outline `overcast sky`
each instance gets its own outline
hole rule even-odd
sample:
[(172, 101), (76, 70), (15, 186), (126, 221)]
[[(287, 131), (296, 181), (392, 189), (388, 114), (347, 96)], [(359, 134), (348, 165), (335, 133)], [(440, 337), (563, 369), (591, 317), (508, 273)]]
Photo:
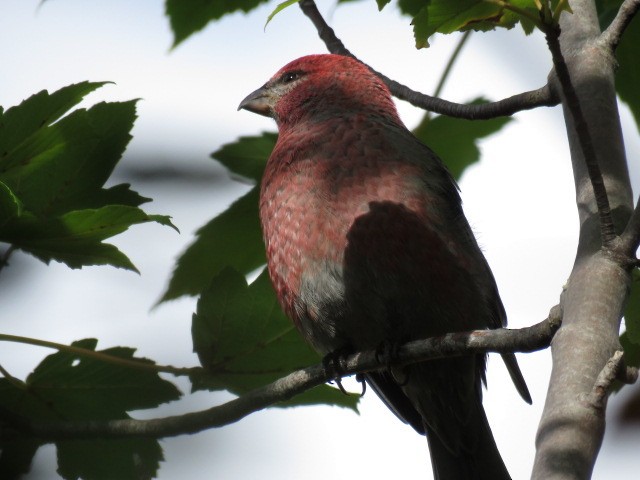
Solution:
[[(238, 102), (287, 62), (304, 54), (325, 52), (310, 23), (295, 6), (284, 11), (264, 30), (264, 21), (275, 3), (247, 15), (232, 15), (170, 51), (172, 39), (162, 2), (55, 0), (38, 7), (39, 0), (0, 0), (0, 104), (6, 108), (43, 89), (52, 90), (85, 80), (116, 82), (89, 96), (86, 106), (102, 100), (140, 99), (134, 137), (123, 162), (133, 170), (151, 162), (174, 169), (204, 172), (200, 180), (135, 183), (133, 188), (155, 199), (147, 211), (172, 215), (182, 234), (154, 225), (135, 227), (116, 242), (140, 269), (142, 276), (102, 266), (73, 271), (56, 263), (48, 267), (21, 253), (0, 276), (0, 331), (35, 337), (65, 343), (88, 336), (100, 338), (99, 349), (119, 345), (137, 346), (140, 354), (167, 365), (189, 366), (198, 363), (191, 346), (190, 323), (196, 300), (183, 299), (149, 310), (164, 289), (175, 259), (193, 238), (193, 232), (249, 187), (232, 182), (208, 157), (213, 150), (236, 137), (276, 129), (272, 121), (237, 109)], [(573, 263), (578, 227), (571, 172), (561, 112), (558, 108), (521, 113), (504, 131), (482, 143), (483, 162), (469, 169), (460, 182), (465, 210), (496, 277), (512, 327), (526, 326), (542, 320), (556, 302)], [(361, 401), (360, 416), (331, 406), (261, 412), (223, 429), (162, 441), (166, 458), (159, 479), (221, 479), (432, 478), (425, 440), (398, 421), (371, 392)], [(432, 92), (458, 36), (436, 38), (429, 50), (415, 51), (408, 19), (400, 17), (392, 4), (380, 15), (372, 0), (333, 8), (333, 2), (318, 1), (341, 37), (356, 55), (391, 77), (427, 93)], [(442, 95), (447, 99), (464, 102), (482, 94), (497, 99), (543, 85), (551, 63), (542, 37), (514, 31), (472, 35)], [(501, 362), (490, 358), (485, 406), (499, 448), (514, 479), (528, 478), (533, 460), (535, 432), (544, 401), (551, 359), (547, 351), (518, 357), (535, 403), (530, 407), (520, 400)], [(635, 436), (610, 422), (594, 479), (631, 478), (639, 468)], [(15, 376), (25, 376), (49, 351), (29, 346), (2, 344), (0, 363)], [(227, 395), (202, 392), (154, 412), (135, 413), (147, 417), (206, 408), (224, 400)], [(55, 449), (47, 446), (38, 452), (29, 479), (51, 479), (55, 474)], [(623, 108), (627, 149), (638, 158), (638, 135), (627, 111)], [(401, 116), (409, 128), (417, 123), (422, 112), (398, 101)], [(615, 397), (610, 414), (620, 404)]]

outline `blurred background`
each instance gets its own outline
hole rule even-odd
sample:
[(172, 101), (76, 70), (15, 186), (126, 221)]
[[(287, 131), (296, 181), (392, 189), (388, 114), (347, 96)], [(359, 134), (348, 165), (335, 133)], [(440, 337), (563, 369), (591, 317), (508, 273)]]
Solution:
[[(236, 137), (276, 129), (272, 121), (237, 109), (238, 103), (288, 61), (306, 54), (326, 52), (309, 20), (294, 6), (283, 11), (264, 29), (273, 2), (250, 13), (229, 15), (171, 50), (172, 38), (162, 0), (141, 2), (62, 0), (0, 0), (0, 104), (6, 109), (42, 89), (52, 90), (85, 80), (115, 82), (90, 95), (85, 106), (104, 100), (141, 99), (132, 140), (112, 182), (130, 182), (138, 192), (155, 200), (145, 211), (171, 215), (181, 234), (156, 225), (137, 226), (114, 240), (140, 270), (142, 275), (103, 266), (73, 270), (55, 263), (48, 267), (28, 255), (16, 253), (0, 275), (0, 331), (65, 343), (91, 336), (100, 339), (99, 349), (122, 345), (138, 348), (138, 355), (176, 366), (197, 365), (191, 342), (190, 327), (196, 299), (185, 298), (152, 308), (167, 284), (175, 259), (193, 239), (193, 233), (250, 187), (231, 180), (223, 168), (209, 158), (210, 153)], [(519, 113), (507, 127), (481, 144), (482, 161), (466, 171), (460, 183), (466, 212), (495, 275), (512, 327), (523, 327), (544, 319), (557, 300), (573, 263), (578, 226), (568, 148), (560, 108)], [(158, 479), (221, 479), (432, 478), (425, 440), (397, 420), (371, 392), (361, 402), (360, 415), (338, 408), (314, 407), (259, 412), (230, 427), (161, 441), (165, 455)], [(374, 1), (348, 3), (336, 9), (334, 1), (318, 1), (319, 7), (352, 52), (381, 72), (421, 92), (432, 93), (459, 36), (437, 36), (428, 50), (415, 50), (408, 17), (402, 17), (392, 3), (380, 14)], [(543, 37), (537, 34), (526, 37), (518, 29), (471, 36), (441, 96), (459, 103), (483, 95), (494, 100), (544, 85), (551, 63)], [(533, 461), (535, 432), (544, 401), (550, 369), (550, 352), (545, 351), (518, 357), (535, 402), (532, 407), (521, 402), (501, 362), (490, 358), (485, 406), (497, 443), (514, 479), (528, 478)], [(617, 413), (629, 391), (611, 399), (608, 428), (593, 478), (633, 478), (640, 467), (637, 452), (638, 432), (617, 422)], [(51, 351), (31, 346), (3, 343), (0, 347), (0, 364), (15, 376), (23, 378)], [(145, 418), (203, 409), (227, 400), (229, 395), (201, 392), (154, 411), (134, 412), (134, 417)], [(39, 449), (28, 479), (56, 479), (55, 449), (51, 446)], [(627, 109), (620, 105), (629, 159), (640, 154), (639, 135)], [(415, 126), (424, 113), (403, 102), (396, 102), (407, 127)], [(631, 175), (637, 191), (640, 171), (633, 164)], [(178, 381), (180, 388), (188, 394), (189, 383)]]

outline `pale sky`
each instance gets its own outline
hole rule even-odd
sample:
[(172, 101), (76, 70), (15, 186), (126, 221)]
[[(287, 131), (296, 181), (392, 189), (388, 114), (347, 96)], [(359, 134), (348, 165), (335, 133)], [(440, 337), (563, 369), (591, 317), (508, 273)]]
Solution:
[[(5, 268), (0, 275), (0, 330), (65, 343), (87, 337), (100, 338), (99, 349), (119, 345), (139, 347), (139, 353), (166, 365), (189, 366), (198, 363), (191, 346), (190, 325), (195, 299), (182, 299), (149, 311), (165, 287), (175, 259), (193, 238), (193, 232), (248, 188), (227, 180), (209, 158), (209, 153), (238, 136), (276, 129), (271, 120), (236, 110), (238, 102), (292, 58), (326, 51), (310, 23), (295, 6), (279, 14), (264, 31), (264, 21), (277, 1), (248, 15), (231, 15), (169, 52), (172, 39), (162, 2), (56, 0), (38, 7), (39, 0), (0, 0), (0, 104), (6, 108), (43, 89), (52, 90), (84, 80), (116, 82), (89, 96), (88, 102), (140, 98), (134, 136), (124, 162), (155, 161), (179, 170), (185, 163), (211, 175), (195, 185), (141, 183), (132, 187), (155, 200), (146, 210), (171, 215), (182, 234), (154, 225), (135, 227), (115, 241), (142, 272), (142, 276), (102, 266), (73, 271), (57, 263), (48, 267), (22, 254), (14, 255), (15, 270)], [(521, 113), (504, 131), (482, 143), (483, 162), (469, 169), (460, 183), (465, 210), (496, 277), (511, 326), (522, 327), (542, 320), (556, 301), (573, 265), (578, 227), (570, 165), (560, 108)], [(161, 441), (166, 457), (158, 479), (253, 479), (432, 478), (425, 440), (403, 425), (369, 392), (361, 402), (360, 415), (329, 406), (263, 411), (223, 429)], [(457, 36), (436, 38), (429, 50), (415, 51), (408, 19), (399, 16), (392, 4), (380, 15), (372, 0), (334, 8), (332, 2), (318, 2), (343, 40), (354, 53), (388, 76), (428, 93), (432, 92)], [(508, 32), (472, 35), (442, 95), (453, 101), (465, 101), (482, 94), (497, 99), (543, 85), (551, 63), (542, 36), (525, 37), (516, 29)], [(497, 356), (490, 357), (485, 407), (501, 453), (514, 479), (528, 478), (534, 455), (534, 439), (550, 373), (550, 353), (546, 351), (518, 357), (535, 403), (530, 407), (520, 400)], [(610, 422), (594, 479), (630, 478), (640, 467), (636, 451), (637, 438)], [(15, 376), (25, 376), (50, 351), (22, 345), (2, 344), (0, 364)], [(140, 418), (204, 409), (223, 401), (228, 395), (201, 392), (154, 412), (134, 413)], [(38, 452), (29, 479), (55, 479), (55, 448), (46, 446)], [(640, 151), (637, 130), (623, 108), (627, 149), (637, 157)], [(397, 103), (406, 126), (414, 126), (422, 114), (404, 102)], [(620, 403), (613, 398), (610, 413)]]

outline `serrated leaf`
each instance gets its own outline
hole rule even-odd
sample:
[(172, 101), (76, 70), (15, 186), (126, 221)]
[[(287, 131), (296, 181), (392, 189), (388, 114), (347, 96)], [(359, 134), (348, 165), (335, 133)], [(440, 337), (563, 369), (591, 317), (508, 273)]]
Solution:
[[(244, 275), (230, 268), (225, 268), (212, 281), (199, 300), (196, 313), (193, 318), (192, 333), (194, 348), (209, 375), (193, 378), (195, 390), (205, 388), (215, 390), (224, 389), (239, 395), (273, 381), (297, 369), (320, 362), (320, 356), (312, 351), (280, 309), (266, 271), (261, 274), (251, 285), (247, 285)], [(325, 385), (314, 389), (279, 406), (288, 406), (305, 404), (330, 403), (356, 409), (356, 398), (342, 395), (339, 391)]]
[[(487, 120), (468, 120), (450, 117), (442, 115), (432, 119), (427, 113), (419, 126), (413, 131), (414, 135), (438, 154), (455, 178), (459, 179), (465, 169), (480, 159), (480, 151), (477, 145), (477, 141), (497, 132), (513, 119), (509, 117), (503, 117)], [(478, 98), (469, 103), (473, 104), (486, 103), (486, 99)]]
[(458, 31), (472, 30), (481, 31), (493, 30), (497, 27), (512, 28), (520, 18), (516, 15), (510, 14), (499, 4), (482, 0), (432, 0), (428, 1), (422, 0), (401, 0), (399, 4), (401, 11), (413, 17), (412, 23), (417, 48), (429, 47), (428, 38), (436, 32), (446, 34)]
[(270, 22), (274, 16), (284, 9), (290, 6), (299, 2), (301, 0), (287, 0), (277, 5), (276, 7), (271, 13), (268, 17), (265, 24), (265, 28)]
[(39, 129), (14, 148), (6, 152), (0, 160), (0, 179), (8, 185), (22, 201), (26, 209), (37, 215), (54, 215), (71, 210), (101, 207), (114, 200), (127, 201), (137, 205), (146, 200), (133, 192), (123, 193), (123, 188), (106, 190), (101, 189), (113, 171), (131, 137), (129, 133), (135, 119), (135, 101), (118, 103), (100, 103), (87, 110), (77, 110), (51, 126)]
[(196, 239), (179, 258), (168, 286), (160, 301), (161, 302), (187, 295), (195, 295), (201, 292), (224, 267), (230, 266), (244, 274), (248, 273), (265, 264), (266, 260), (258, 212), (259, 188), (255, 186), (252, 190), (236, 201), (225, 211), (196, 232)]
[(233, 142), (224, 145), (210, 156), (217, 160), (234, 174), (239, 176), (257, 181), (261, 179), (266, 163), (277, 140), (277, 133), (265, 132), (258, 136), (244, 136)]
[(85, 265), (102, 265), (106, 264), (137, 271), (128, 258), (112, 245), (101, 243), (105, 239), (125, 231), (132, 225), (151, 222), (172, 226), (168, 216), (148, 215), (138, 208), (119, 205), (111, 205), (97, 209), (89, 209), (69, 212), (59, 217), (49, 218), (40, 218), (26, 211), (19, 217), (10, 219), (0, 231), (0, 241), (12, 244), (48, 263), (51, 259), (62, 262), (73, 268), (80, 268)]
[(227, 14), (239, 11), (247, 13), (268, 0), (166, 0), (165, 5), (165, 13), (169, 17), (170, 23), (174, 36), (174, 40), (172, 48), (174, 48), (191, 35), (201, 30), (209, 23), (213, 21), (218, 20)]
[[(139, 409), (153, 408), (163, 403), (178, 399), (181, 395), (174, 385), (160, 378), (156, 372), (111, 364), (97, 359), (60, 351), (45, 358), (28, 377), (25, 383), (16, 384), (6, 379), (0, 379), (0, 406), (4, 409), (37, 421), (56, 420), (104, 420), (129, 418), (128, 411)], [(91, 440), (57, 442), (59, 466), (59, 473), (65, 478), (105, 479), (110, 478), (128, 479), (151, 478), (157, 469), (162, 456), (158, 441), (149, 439)], [(124, 347), (114, 347), (100, 352), (116, 357), (151, 364), (150, 360), (134, 357), (135, 349)], [(71, 344), (89, 350), (95, 350), (96, 339), (86, 339)], [(25, 454), (30, 446), (26, 445), (20, 453)], [(110, 469), (104, 468), (107, 457)]]
[(10, 108), (5, 112), (0, 107), (0, 159), (36, 132), (54, 122), (76, 105), (89, 93), (109, 82), (83, 82), (65, 87), (51, 94), (44, 90), (28, 98), (18, 106)]

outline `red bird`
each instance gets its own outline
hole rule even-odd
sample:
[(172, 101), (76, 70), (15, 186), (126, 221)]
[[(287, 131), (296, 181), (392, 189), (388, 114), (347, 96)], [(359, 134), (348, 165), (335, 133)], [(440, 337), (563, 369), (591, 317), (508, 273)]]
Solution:
[[(291, 62), (240, 103), (240, 108), (276, 119), (280, 136), (267, 164), (261, 184), (260, 215), (267, 252), (268, 269), (281, 306), (307, 340), (323, 356), (348, 349), (356, 352), (452, 332), (503, 327), (507, 319), (491, 272), (464, 216), (456, 183), (438, 157), (411, 134), (399, 118), (387, 86), (365, 66), (353, 58), (334, 55), (310, 55)], [(498, 451), (482, 405), (481, 383), (485, 382), (486, 356), (480, 354), (414, 364), (406, 368), (365, 374), (366, 381), (396, 415), (428, 439), (435, 479), (445, 480), (508, 479), (509, 475)], [(502, 355), (522, 398), (531, 403), (527, 388), (513, 355)]]

